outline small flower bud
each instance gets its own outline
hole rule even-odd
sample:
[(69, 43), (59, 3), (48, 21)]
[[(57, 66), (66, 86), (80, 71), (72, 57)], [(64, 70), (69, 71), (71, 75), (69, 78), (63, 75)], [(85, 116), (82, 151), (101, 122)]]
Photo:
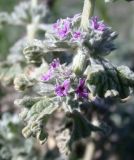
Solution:
[(32, 131), (31, 131), (29, 126), (25, 127), (22, 131), (22, 133), (25, 138), (29, 138), (32, 134)]
[(33, 84), (28, 78), (25, 74), (21, 74), (15, 78), (14, 81), (14, 85), (15, 89), (19, 91), (23, 91), (27, 88), (32, 86)]
[(81, 74), (84, 70), (86, 66), (87, 56), (84, 52), (83, 53), (81, 49), (79, 49), (77, 54), (76, 55), (73, 60), (72, 69), (76, 74)]

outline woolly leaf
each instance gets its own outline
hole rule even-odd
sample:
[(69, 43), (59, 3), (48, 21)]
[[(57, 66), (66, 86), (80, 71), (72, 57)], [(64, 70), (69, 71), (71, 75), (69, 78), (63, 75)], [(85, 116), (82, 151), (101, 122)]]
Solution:
[(29, 78), (27, 75), (23, 74), (19, 74), (19, 75), (15, 77), (14, 81), (14, 85), (15, 89), (19, 91), (23, 91), (30, 87), (32, 87), (35, 83), (35, 81), (34, 80)]
[(22, 69), (19, 63), (14, 63), (16, 64), (2, 64), (0, 68), (0, 79), (1, 83), (6, 84), (4, 85), (12, 84), (14, 79), (16, 75), (20, 74), (22, 71)]
[(99, 127), (100, 126), (95, 126), (88, 121), (81, 113), (75, 110), (72, 114), (71, 119), (72, 117), (73, 123), (73, 127), (70, 140), (68, 143), (69, 147), (71, 148), (73, 144), (76, 144), (74, 143), (84, 138), (86, 138), (90, 137), (92, 131), (93, 132), (99, 132), (97, 131), (104, 133), (104, 134), (110, 131), (109, 130), (109, 129), (103, 126)]
[(44, 98), (40, 100), (35, 103), (30, 109), (25, 112), (25, 116), (21, 116), (22, 113), (23, 115), (23, 111), (20, 115), (23, 119), (24, 117), (24, 122), (25, 120), (27, 124), (26, 127), (22, 130), (23, 136), (27, 138), (32, 136), (35, 137), (39, 140), (41, 144), (45, 142), (47, 137), (47, 134), (44, 130), (44, 126), (47, 122), (50, 116), (58, 107), (54, 101), (46, 98)]
[(39, 82), (38, 84), (37, 82), (37, 86), (36, 84), (33, 89), (34, 89), (34, 91), (40, 95), (48, 95), (46, 96), (50, 95), (49, 96), (54, 94), (54, 85), (49, 83), (45, 83)]
[(17, 99), (14, 103), (19, 106), (19, 105), (27, 108), (30, 108), (37, 102), (42, 98), (38, 97), (33, 97), (25, 96), (27, 97), (23, 97), (23, 99)]
[(38, 63), (36, 64), (41, 63), (42, 59), (42, 55), (44, 51), (43, 50), (43, 46), (41, 41), (34, 41), (33, 43), (28, 45), (24, 50), (23, 52), (26, 59), (28, 63)]
[(134, 85), (134, 72), (130, 70), (127, 66), (121, 66), (117, 67), (117, 69), (121, 78), (122, 78), (125, 85), (129, 85), (133, 87)]
[(116, 67), (111, 65), (110, 62), (107, 61), (103, 59), (90, 59), (90, 63), (85, 72), (85, 75), (87, 75), (87, 83), (88, 87), (94, 96), (98, 96), (104, 98), (111, 97), (117, 97), (121, 99), (127, 98), (130, 94), (131, 93), (130, 88), (131, 87), (133, 87), (133, 75), (134, 73), (127, 67)]
[(71, 47), (69, 46), (73, 44), (69, 44), (69, 42), (56, 41), (52, 41), (51, 39), (42, 41), (38, 40), (35, 40), (31, 43), (26, 45), (28, 46), (24, 48), (23, 52), (26, 59), (28, 63), (30, 63), (41, 64), (42, 60), (43, 57), (47, 62), (47, 60), (52, 58), (52, 54), (49, 54), (53, 52), (58, 52), (69, 51), (77, 47), (75, 45)]

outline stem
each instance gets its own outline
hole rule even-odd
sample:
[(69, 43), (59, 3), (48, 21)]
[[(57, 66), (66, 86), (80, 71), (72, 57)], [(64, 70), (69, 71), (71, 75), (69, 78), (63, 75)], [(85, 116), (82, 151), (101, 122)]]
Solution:
[(95, 144), (93, 142), (89, 142), (91, 143), (88, 143), (86, 150), (85, 157), (84, 155), (84, 160), (92, 160), (94, 155), (95, 149)]
[(29, 42), (32, 42), (34, 40), (36, 33), (36, 32), (38, 28), (39, 21), (39, 17), (35, 17), (31, 24), (28, 24), (27, 27), (27, 37)]
[[(96, 134), (94, 131), (91, 136), (90, 141), (87, 145), (87, 146), (83, 160), (92, 160), (94, 155), (95, 149), (95, 145), (94, 141), (93, 141), (96, 136)], [(92, 124), (93, 124), (97, 126), (99, 126), (99, 123), (97, 118), (94, 114), (94, 117), (92, 119)]]
[(37, 6), (38, 2), (38, 0), (31, 0), (31, 4), (32, 8), (35, 8)]
[(81, 21), (81, 28), (85, 30), (86, 32), (88, 30), (89, 20), (90, 17), (92, 17), (94, 10), (95, 4), (95, 0), (84, 0), (84, 4), (83, 9)]
[[(27, 37), (29, 42), (32, 42), (34, 39), (36, 34), (36, 30), (37, 31), (40, 18), (39, 16), (34, 16), (36, 17), (32, 17), (31, 23), (27, 25)], [(38, 4), (38, 0), (31, 0), (31, 11), (34, 10), (34, 7), (35, 9)]]

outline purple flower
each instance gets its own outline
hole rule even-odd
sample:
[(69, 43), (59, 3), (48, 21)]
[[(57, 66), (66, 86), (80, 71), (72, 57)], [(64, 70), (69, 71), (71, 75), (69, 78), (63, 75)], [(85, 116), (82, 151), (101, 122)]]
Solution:
[(103, 31), (108, 27), (101, 21), (99, 21), (99, 19), (96, 15), (94, 18), (93, 16), (90, 22), (90, 25), (91, 29), (98, 30), (99, 31)]
[(81, 31), (75, 31), (74, 33), (73, 31), (72, 37), (72, 41), (80, 41), (84, 39), (86, 35), (86, 33)]
[(83, 37), (82, 33), (79, 31), (75, 31), (74, 33), (73, 31), (72, 40), (73, 41), (77, 41), (82, 39)]
[(48, 70), (48, 72), (43, 75), (42, 74), (41, 80), (44, 81), (49, 81), (52, 77), (53, 71), (52, 70)]
[(76, 39), (79, 39), (81, 36), (81, 32), (77, 31), (73, 33), (73, 37)]
[(56, 22), (53, 26), (55, 32), (57, 36), (61, 39), (63, 39), (67, 37), (70, 32), (71, 21), (70, 18), (66, 18), (68, 19), (61, 19)]
[(60, 66), (60, 62), (58, 58), (56, 59), (54, 59), (50, 65), (50, 69), (55, 69)]
[(88, 97), (89, 92), (87, 87), (85, 85), (85, 79), (80, 79), (79, 82), (78, 86), (75, 92), (76, 92), (76, 93), (79, 98), (83, 98), (87, 99)]
[(61, 97), (66, 96), (67, 96), (70, 86), (70, 80), (66, 80), (62, 83), (64, 84), (60, 84), (56, 85), (55, 90), (56, 95)]
[(58, 58), (56, 59), (55, 59), (51, 62), (50, 67), (51, 68), (47, 71), (48, 72), (44, 74), (41, 78), (42, 81), (48, 81), (53, 77), (54, 69), (55, 69), (60, 66), (60, 62)]

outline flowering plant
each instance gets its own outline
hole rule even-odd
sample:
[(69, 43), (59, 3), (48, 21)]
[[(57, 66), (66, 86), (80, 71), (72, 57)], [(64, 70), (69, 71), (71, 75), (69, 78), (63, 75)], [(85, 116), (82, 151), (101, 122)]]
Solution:
[[(74, 149), (74, 146), (79, 140), (87, 138), (94, 132), (98, 131), (106, 135), (109, 134), (110, 129), (106, 124), (100, 122), (96, 125), (87, 117), (85, 111), (90, 109), (92, 107), (94, 110), (105, 107), (106, 103), (108, 99), (117, 102), (126, 101), (133, 91), (134, 85), (134, 74), (127, 66), (115, 66), (106, 59), (104, 57), (116, 49), (114, 42), (118, 34), (96, 16), (92, 16), (91, 11), (94, 7), (94, 4), (92, 0), (86, 0), (82, 14), (78, 14), (71, 18), (61, 19), (57, 21), (45, 35), (45, 40), (36, 40), (28, 45), (24, 50), (24, 56), (29, 63), (38, 62), (39, 66), (33, 70), (25, 74), (21, 74), (15, 78), (14, 82), (16, 90), (25, 91), (26, 95), (30, 91), (32, 94), (21, 99), (15, 101), (16, 104), (24, 107), (20, 115), (22, 119), (26, 122), (26, 127), (22, 130), (23, 135), (27, 138), (32, 136), (37, 138), (42, 143), (44, 143), (49, 135), (49, 131), (47, 128), (47, 124), (53, 115), (59, 111), (63, 113), (62, 123), (58, 129), (62, 134), (65, 130), (69, 135), (65, 141), (71, 151)], [(60, 63), (60, 59), (56, 58), (48, 65), (45, 62), (48, 56), (51, 52), (60, 52), (61, 54), (70, 52), (74, 55), (71, 64), (64, 63)], [(92, 117), (98, 120), (98, 112), (94, 116), (94, 112), (93, 113)], [(62, 146), (63, 151), (65, 148)]]

